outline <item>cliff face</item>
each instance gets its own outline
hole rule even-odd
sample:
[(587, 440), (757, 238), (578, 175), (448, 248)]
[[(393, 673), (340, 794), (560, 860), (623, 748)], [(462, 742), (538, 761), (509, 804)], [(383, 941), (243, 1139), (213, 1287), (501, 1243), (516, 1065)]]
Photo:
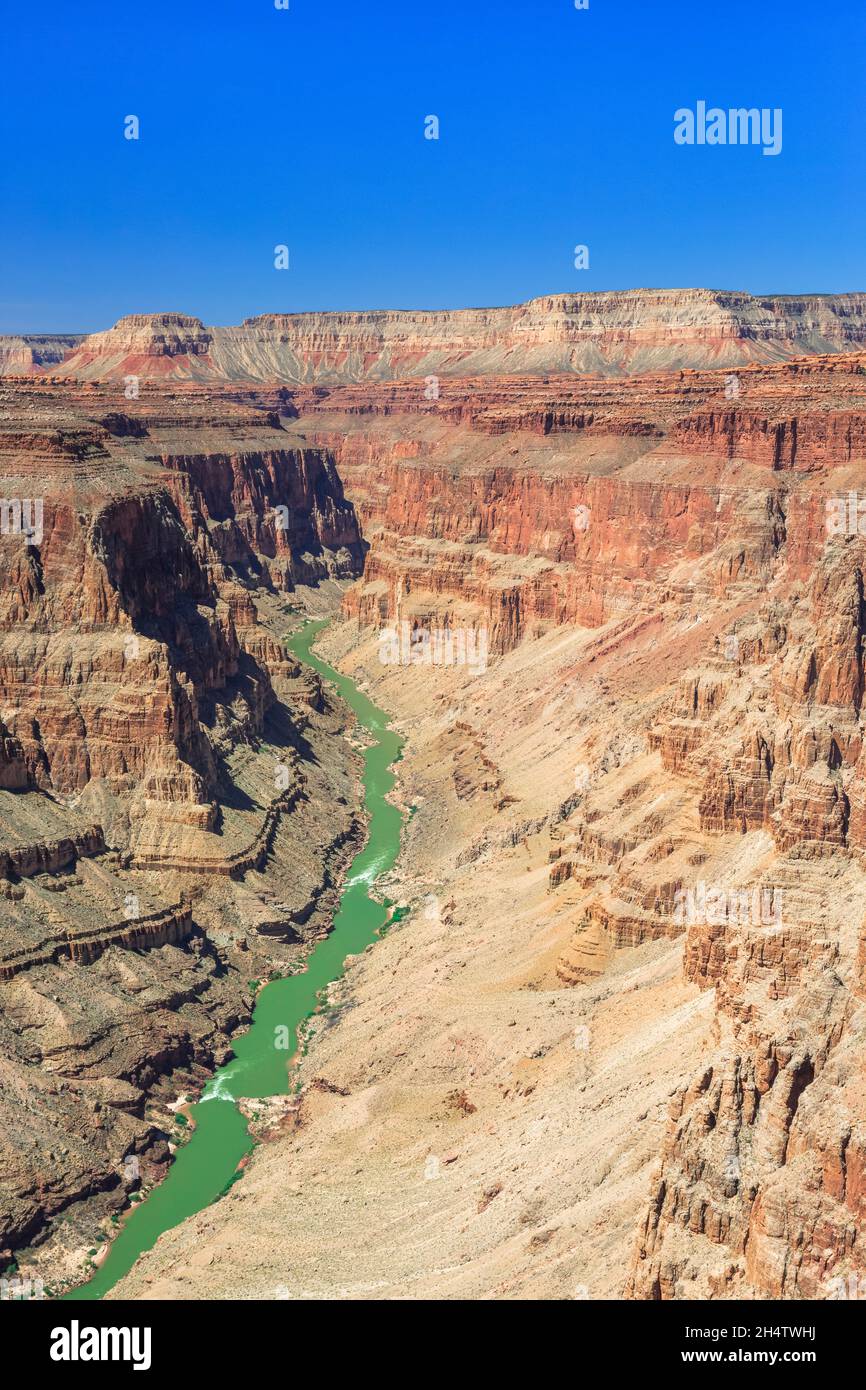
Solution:
[(700, 840), (709, 850), (736, 840), (755, 843), (747, 911), (724, 899), (719, 910), (680, 915), (685, 934), (684, 973), (703, 990), (714, 990), (716, 1049), (687, 1088), (671, 1103), (669, 1129), (629, 1288), (638, 1297), (761, 1295), (788, 1298), (827, 1298), (838, 1281), (864, 1277), (864, 1251), (856, 1233), (862, 1217), (863, 1120), (862, 1103), (862, 961), (864, 933), (862, 699), (864, 606), (861, 542), (828, 543), (809, 577), (787, 586), (783, 546), (767, 594), (738, 619), (736, 651), (690, 670), (649, 736), (668, 774), (694, 788)]
[(73, 404), (64, 392), (66, 418), (56, 430), (40, 432), (33, 410), (55, 419), (58, 397), (45, 386), (13, 392), (22, 412), (20, 427), (8, 423), (1, 443), (7, 486), (16, 496), (40, 491), (42, 537), (33, 545), (23, 533), (3, 537), (4, 582), (0, 595), (0, 702), (14, 713), (5, 727), (18, 742), (31, 784), (61, 792), (84, 788), (93, 777), (121, 780), (148, 776), (187, 779), (194, 802), (213, 790), (215, 771), (201, 722), (240, 700), (244, 726), (257, 733), (272, 696), (267, 670), (243, 645), (243, 627), (256, 627), (250, 588), (289, 592), (297, 584), (358, 573), (363, 550), (355, 517), (327, 454), (320, 449), (293, 449), (270, 415), (203, 400), (182, 405), (160, 401), (156, 416), (147, 402), (130, 403), (100, 392)]
[[(361, 571), (364, 553), (357, 522), (327, 451), (291, 441), (272, 413), (232, 402), (223, 393), (146, 391), (132, 401), (113, 388), (56, 386), (44, 377), (7, 378), (0, 389), (0, 448), (5, 494), (0, 552), (0, 1075), (0, 1256), (38, 1236), (47, 1278), (81, 1274), (81, 1252), (131, 1189), (160, 1173), (176, 1123), (164, 1103), (227, 1055), (230, 1036), (250, 1013), (249, 979), (285, 970), (328, 923), (335, 874), (355, 835), (351, 765), (335, 734), (340, 725), (319, 688), (283, 650), (289, 598)], [(73, 1243), (50, 1220), (69, 1208)]]
[(494, 649), (503, 650), (540, 622), (599, 624), (639, 603), (653, 609), (660, 597), (687, 599), (697, 583), (715, 596), (733, 594), (737, 586), (765, 581), (782, 554), (793, 575), (809, 575), (827, 540), (826, 509), (846, 489), (863, 449), (865, 418), (862, 358), (807, 359), (785, 366), (740, 371), (636, 378), (627, 382), (510, 379), (447, 383), (432, 403), (411, 383), (371, 388), (295, 389), (284, 394), (281, 408), (298, 413), (292, 427), (333, 451), (372, 545), (364, 580), (347, 598), (348, 609), (369, 622), (423, 609), (426, 594), (472, 602), (475, 622), (484, 623)]
[(86, 335), (80, 334), (1, 334), (0, 339), (0, 375), (16, 375), (30, 372), (37, 373), (44, 372), (68, 357), (78, 348)]
[[(236, 327), (204, 327), (198, 319), (177, 313), (135, 314), (121, 319), (113, 329), (85, 337), (55, 370), (88, 379), (117, 378), (132, 373), (165, 379), (309, 382), (383, 381), (395, 378), (509, 373), (594, 372), (615, 375), (690, 367), (737, 366), (784, 359), (805, 352), (848, 352), (866, 345), (866, 295), (751, 296), (744, 293), (698, 289), (637, 291), (549, 295), (516, 306), (448, 311), (375, 311), (260, 315)], [(6, 370), (19, 370), (15, 351)]]
[(87, 379), (117, 379), (131, 375), (162, 379), (196, 380), (210, 375), (208, 355), (212, 344), (212, 335), (197, 318), (177, 313), (134, 314), (123, 317), (110, 330), (84, 336), (72, 352), (59, 362), (55, 374), (68, 374)]
[[(143, 1099), (163, 1072), (210, 1065), (246, 1008), (236, 980), (284, 966), (327, 918), (332, 864), (352, 833), (350, 778), (333, 754), (334, 711), (279, 646), (286, 593), (355, 575), (334, 649), (413, 730), (403, 771), (413, 837), (395, 886), (410, 913), (344, 984), (355, 1006), (305, 1055), (298, 1130), (252, 1162), (249, 1190), (276, 1204), (297, 1254), (318, 1279), (335, 1210), (373, 1288), (423, 1289), (574, 1297), (568, 1278), (600, 1297), (821, 1297), (866, 1272), (863, 1244), (866, 775), (863, 728), (866, 603), (858, 491), (866, 458), (866, 358), (858, 351), (859, 298), (764, 301), (670, 294), (542, 300), (520, 311), (471, 311), (445, 334), (439, 315), (292, 316), (213, 331), (179, 315), (134, 319), (81, 368), (95, 377), (158, 357), (168, 378), (130, 399), (111, 385), (30, 376), (6, 382), (0, 438), (8, 496), (44, 500), (40, 524), (3, 534), (0, 624), (0, 974), (9, 1137), (1, 1244), (20, 1244), (69, 1201), (116, 1187), (124, 1155), (165, 1156)], [(238, 1288), (262, 1296), (256, 1216), (225, 1202), (198, 1219), (193, 1240), (210, 1242), (197, 1288)], [(490, 668), (439, 670), (434, 657), (383, 664), (381, 632), (484, 633)], [(438, 1153), (450, 1177), (437, 1190), (437, 1269), (417, 1232), (417, 1188), (425, 1161)], [(551, 359), (545, 333), (578, 354), (605, 341), (599, 376), (532, 375)], [(59, 1119), (75, 1139), (50, 1192), (33, 1182)], [(668, 370), (611, 381), (603, 372), (678, 361), (698, 350), (727, 365), (718, 370)], [(182, 1295), (187, 1229), (160, 1243), (149, 1269), (177, 1253), (168, 1291)], [(520, 377), (495, 374), (511, 350), (505, 333), (525, 333)], [(297, 1160), (311, 1178), (284, 1211), (286, 1166)], [(206, 382), (224, 350), (223, 370), (267, 385)], [(283, 1281), (287, 1255), (275, 1236), (266, 1254)], [(416, 376), (441, 365), (438, 395)], [(342, 1241), (329, 1288), (346, 1280)], [(823, 352), (778, 363), (797, 343)]]
[[(805, 359), (793, 365), (742, 371), (732, 400), (726, 373), (638, 379), (623, 384), (515, 381), (450, 384), (434, 404), (409, 385), (362, 393), (352, 388), (293, 394), (297, 430), (332, 448), (371, 545), (364, 577), (343, 602), (362, 639), (386, 626), (484, 628), (499, 659), (580, 627), (593, 630), (572, 675), (593, 699), (571, 711), (587, 737), (583, 780), (554, 837), (549, 891), (576, 904), (573, 934), (558, 956), (558, 979), (580, 990), (603, 978), (618, 953), (681, 940), (684, 981), (714, 996), (712, 1037), (691, 1078), (675, 1091), (626, 1292), (643, 1298), (828, 1297), (840, 1281), (866, 1274), (861, 1238), (865, 1141), (862, 1094), (866, 791), (862, 720), (866, 607), (856, 490), (866, 456), (862, 360)], [(552, 738), (565, 736), (547, 671), (537, 676), (547, 686)], [(524, 806), (511, 806), (506, 776), (498, 814), (529, 825)], [(507, 741), (492, 707), (484, 752)], [(535, 734), (534, 755), (544, 767), (545, 735)]]

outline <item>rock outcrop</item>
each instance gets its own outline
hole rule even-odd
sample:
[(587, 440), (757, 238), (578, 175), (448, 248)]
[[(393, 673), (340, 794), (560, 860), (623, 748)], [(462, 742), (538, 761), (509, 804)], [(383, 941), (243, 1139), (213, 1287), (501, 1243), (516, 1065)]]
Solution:
[(86, 335), (80, 334), (2, 334), (0, 338), (0, 375), (15, 375), (29, 372), (40, 373), (48, 370), (68, 357), (76, 350)]
[[(197, 318), (177, 313), (133, 314), (71, 346), (58, 368), (44, 355), (47, 368), (92, 380), (137, 375), (162, 379), (309, 382), (383, 381), (405, 377), (468, 377), (479, 374), (597, 372), (616, 376), (638, 372), (773, 362), (808, 352), (848, 352), (866, 347), (866, 297), (862, 294), (785, 296), (752, 296), (747, 293), (701, 289), (636, 289), (631, 291), (554, 294), (509, 307), (430, 311), (388, 311), (263, 314), (235, 327), (205, 327)], [(0, 368), (14, 371), (38, 366), (36, 339), (0, 345)]]
[[(431, 400), (419, 381), (250, 388), (247, 398), (278, 414), (300, 444), (331, 450), (370, 545), (363, 577), (349, 589), (330, 651), (411, 731), (400, 773), (405, 796), (416, 811), (390, 892), (405, 913), (380, 946), (353, 963), (333, 998), (337, 1020), (314, 1032), (299, 1068), (303, 1088), (291, 1124), (251, 1158), (244, 1193), (172, 1231), (115, 1292), (121, 1297), (248, 1296), (437, 1297), (834, 1298), (862, 1288), (866, 914), (863, 706), (866, 612), (859, 490), (865, 460), (863, 355), (855, 352), (737, 368), (609, 378), (445, 377)], [(476, 669), (440, 658), (447, 644), (415, 637), (461, 631), (487, 634), (489, 659)]]
[[(405, 914), (335, 991), (337, 1012), (300, 1058), (303, 1091), (284, 1128), (251, 1159), (245, 1189), (276, 1212), (263, 1249), (258, 1203), (227, 1200), (166, 1237), (118, 1292), (184, 1297), (191, 1245), (202, 1252), (195, 1292), (267, 1295), (263, 1271), (339, 1293), (350, 1242), (364, 1296), (574, 1297), (697, 1298), (824, 1298), (863, 1280), (866, 844), (864, 532), (858, 491), (866, 461), (866, 383), (861, 296), (778, 299), (674, 291), (549, 298), (518, 309), (429, 314), (267, 316), (236, 329), (209, 329), (180, 315), (134, 316), (47, 372), (6, 379), (0, 435), (8, 499), (0, 611), (0, 959), (8, 1129), (1, 1245), (22, 1245), (64, 1208), (110, 1211), (125, 1154), (165, 1160), (164, 1075), (201, 1076), (249, 1010), (237, 977), (287, 966), (326, 922), (337, 868), (354, 836), (350, 764), (332, 752), (340, 714), (280, 646), (281, 624), (302, 586), (350, 579), (332, 649), (412, 731), (401, 773), (414, 814), (392, 892)], [(51, 1167), (57, 1124), (76, 1139)], [(478, 657), (475, 667), (453, 658), (456, 632)], [(304, 1178), (289, 1200), (286, 1167)], [(135, 377), (132, 400), (112, 381)]]
[[(574, 906), (574, 932), (557, 957), (557, 979), (581, 991), (608, 977), (618, 953), (683, 943), (685, 980), (714, 996), (713, 1035), (693, 1074), (677, 1088), (624, 1294), (639, 1298), (831, 1297), (866, 1278), (866, 1253), (857, 1231), (862, 1212), (863, 923), (866, 913), (862, 704), (866, 615), (857, 487), (866, 457), (863, 360), (855, 355), (739, 370), (733, 383), (725, 372), (633, 379), (627, 383), (511, 380), (446, 383), (434, 404), (411, 384), (292, 392), (298, 430), (332, 447), (371, 544), (364, 577), (343, 604), (361, 639), (399, 620), (416, 629), (440, 623), (486, 628), (498, 660), (578, 626), (586, 631), (570, 713), (587, 740), (575, 802), (551, 834), (549, 891)], [(551, 738), (566, 736), (557, 714), (569, 701), (549, 698)], [(518, 823), (525, 810), (509, 796), (506, 813)]]
[(282, 645), (292, 609), (362, 570), (363, 550), (358, 524), (327, 451), (290, 439), (273, 412), (231, 401), (226, 393), (145, 391), (131, 401), (116, 387), (76, 387), (30, 375), (6, 378), (0, 390), (0, 445), (5, 495), (0, 542), (0, 1038), (0, 1259), (12, 1251), (51, 1278), (77, 1277), (94, 1234), (140, 1184), (158, 1178), (180, 1133), (168, 1102), (183, 1088), (191, 1090), (230, 1053), (231, 1037), (248, 1020), (256, 980), (286, 971), (328, 927), (338, 876), (357, 838), (354, 754), (338, 736), (344, 718)]

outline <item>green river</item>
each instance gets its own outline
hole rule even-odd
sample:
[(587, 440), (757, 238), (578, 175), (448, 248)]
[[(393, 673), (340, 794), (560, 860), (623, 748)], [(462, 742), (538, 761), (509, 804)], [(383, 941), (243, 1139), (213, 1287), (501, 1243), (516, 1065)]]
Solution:
[(295, 1038), (300, 1025), (318, 1009), (322, 989), (343, 974), (345, 956), (361, 952), (374, 941), (388, 918), (388, 909), (369, 895), (372, 884), (394, 865), (399, 849), (403, 813), (386, 798), (396, 781), (390, 767), (399, 757), (403, 740), (388, 727), (388, 717), (348, 679), (311, 653), (312, 644), (328, 620), (309, 622), (286, 644), (294, 654), (332, 684), (376, 741), (364, 751), (363, 783), (369, 820), (367, 843), (352, 862), (331, 934), (313, 948), (303, 973), (269, 983), (258, 993), (251, 1028), (234, 1042), (234, 1058), (217, 1071), (189, 1112), (194, 1128), (189, 1140), (179, 1147), (166, 1177), (124, 1220), (106, 1256), (89, 1281), (62, 1295), (69, 1300), (94, 1300), (103, 1297), (163, 1233), (218, 1199), (238, 1176), (238, 1166), (254, 1147), (236, 1100), (286, 1094), (290, 1088), (289, 1067), (294, 1048), (278, 1048), (276, 1039)]

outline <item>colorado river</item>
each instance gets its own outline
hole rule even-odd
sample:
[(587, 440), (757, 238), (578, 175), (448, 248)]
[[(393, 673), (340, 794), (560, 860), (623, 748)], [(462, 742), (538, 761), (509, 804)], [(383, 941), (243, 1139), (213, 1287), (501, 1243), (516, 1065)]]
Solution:
[(177, 1151), (166, 1178), (126, 1217), (104, 1260), (89, 1281), (62, 1295), (66, 1299), (101, 1299), (130, 1270), (139, 1256), (153, 1246), (159, 1236), (219, 1198), (234, 1180), (240, 1163), (254, 1147), (236, 1100), (286, 1094), (290, 1090), (289, 1061), (295, 1048), (277, 1048), (276, 1037), (296, 1037), (299, 1026), (318, 1008), (320, 991), (343, 974), (345, 956), (361, 952), (374, 941), (388, 917), (387, 909), (369, 895), (374, 882), (392, 867), (399, 851), (402, 817), (401, 810), (386, 799), (396, 780), (391, 770), (404, 741), (388, 727), (388, 717), (348, 679), (311, 653), (311, 647), (326, 621), (310, 622), (286, 643), (291, 652), (332, 684), (375, 740), (364, 752), (363, 784), (369, 821), (367, 843), (352, 862), (331, 933), (311, 950), (303, 973), (269, 983), (258, 993), (251, 1028), (234, 1042), (234, 1058), (217, 1071), (189, 1112), (195, 1130)]

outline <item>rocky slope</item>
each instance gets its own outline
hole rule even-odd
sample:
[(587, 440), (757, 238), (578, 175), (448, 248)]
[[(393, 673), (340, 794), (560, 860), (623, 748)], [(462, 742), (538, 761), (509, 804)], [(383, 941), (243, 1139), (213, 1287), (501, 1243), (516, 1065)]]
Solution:
[(292, 607), (333, 605), (337, 583), (360, 572), (364, 548), (328, 451), (296, 446), (272, 414), (207, 393), (144, 392), (132, 402), (112, 387), (78, 389), (31, 377), (6, 379), (0, 392), (0, 450), (6, 495), (0, 550), (0, 1065), (0, 1250), (53, 1281), (82, 1274), (84, 1254), (131, 1191), (157, 1178), (181, 1129), (168, 1105), (228, 1055), (231, 1035), (248, 1020), (256, 981), (296, 967), (307, 943), (327, 929), (340, 872), (362, 830), (356, 814), (356, 757), (338, 735), (346, 719), (281, 645)]
[(37, 369), (41, 358), (46, 370), (92, 380), (138, 375), (162, 379), (332, 383), (416, 377), (519, 373), (590, 372), (616, 376), (660, 370), (773, 362), (808, 352), (848, 352), (866, 347), (866, 294), (753, 297), (746, 293), (700, 289), (550, 294), (517, 306), (447, 311), (389, 311), (264, 314), (235, 327), (206, 327), (196, 318), (178, 313), (132, 314), (107, 331), (89, 335), (70, 347), (59, 364), (34, 339), (0, 342), (0, 371)]
[(448, 607), (487, 629), (491, 649), (503, 650), (542, 623), (596, 624), (639, 605), (651, 614), (670, 593), (687, 599), (697, 583), (716, 595), (764, 579), (782, 546), (799, 578), (810, 572), (826, 540), (825, 505), (857, 483), (858, 459), (866, 450), (866, 381), (862, 356), (804, 359), (780, 367), (645, 377), (623, 382), (553, 378), (545, 384), (515, 378), (446, 383), (438, 400), (429, 403), (413, 384), (290, 391), (282, 398), (300, 435), (332, 449), (372, 547), (362, 583), (354, 588), (347, 608), (369, 623), (404, 617), (423, 622), (425, 606)]
[(60, 363), (76, 351), (86, 335), (80, 334), (0, 334), (0, 375), (15, 375), (28, 372), (41, 373)]
[[(302, 1098), (226, 1200), (168, 1235), (116, 1291), (118, 1297), (829, 1298), (863, 1287), (865, 894), (863, 717), (865, 604), (857, 491), (865, 464), (863, 360), (855, 356), (741, 371), (733, 396), (727, 372), (644, 377), (628, 383), (513, 380), (455, 383), (430, 403), (414, 384), (261, 394), (304, 443), (332, 449), (371, 546), (363, 579), (349, 591), (329, 653), (392, 710), (409, 737), (401, 793), (416, 808), (391, 891), (407, 912), (385, 939), (352, 965), (301, 1062)], [(489, 661), (445, 664), (443, 645), (410, 640), (434, 629), (488, 634)], [(404, 629), (411, 637), (397, 660), (381, 633)]]

